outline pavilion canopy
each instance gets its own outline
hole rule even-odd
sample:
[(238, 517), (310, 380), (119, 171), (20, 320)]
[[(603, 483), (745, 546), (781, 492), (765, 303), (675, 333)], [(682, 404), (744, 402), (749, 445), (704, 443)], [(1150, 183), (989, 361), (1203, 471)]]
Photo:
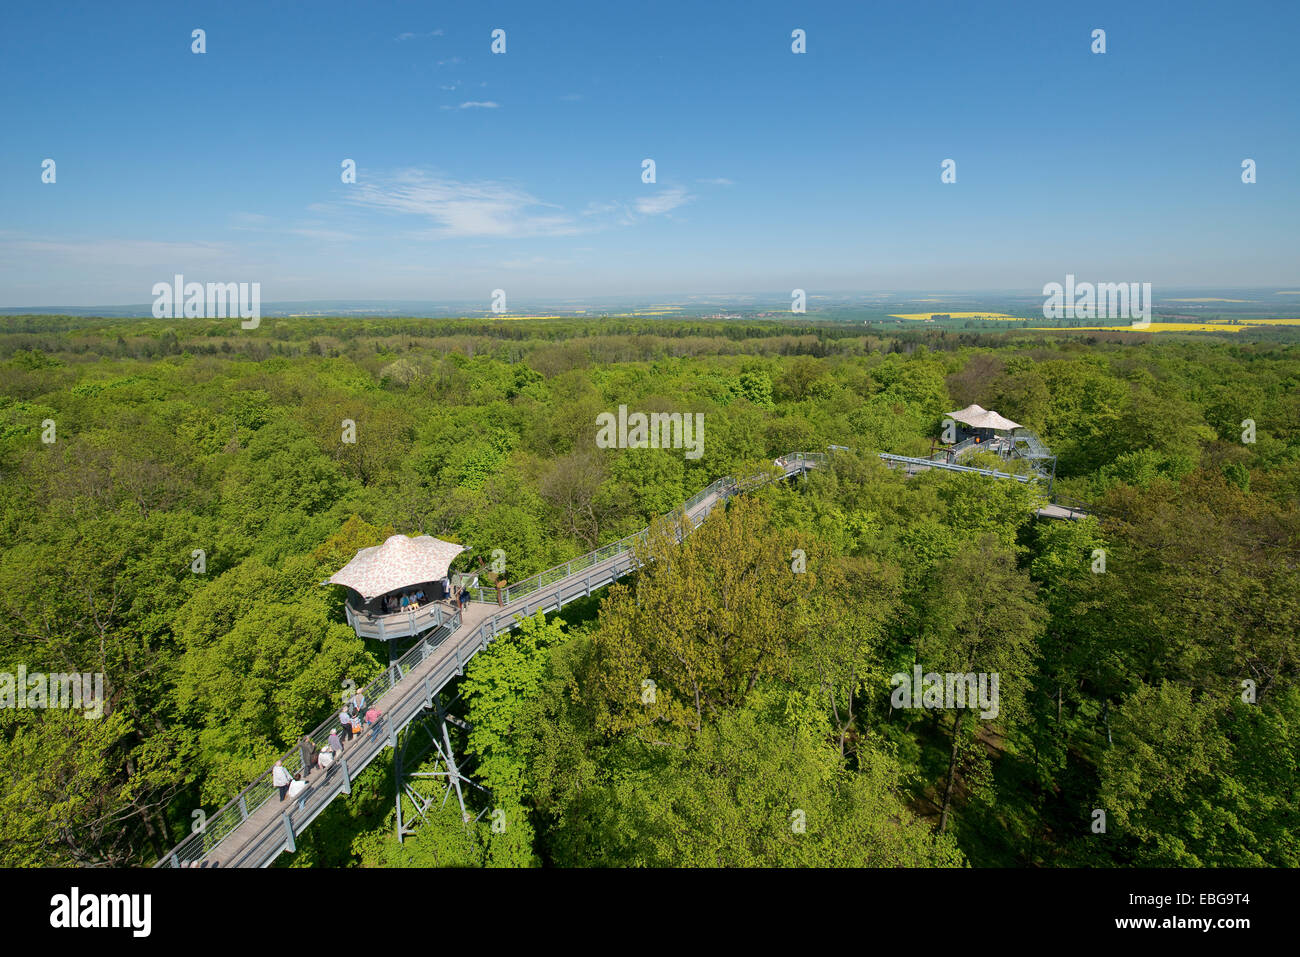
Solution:
[(348, 564), (329, 579), (330, 583), (343, 585), (356, 591), (364, 598), (369, 599), (407, 586), (436, 581), (447, 575), (450, 563), (464, 548), (459, 545), (440, 540), (428, 535), (413, 537), (399, 534), (390, 537), (382, 545), (361, 549)]
[(987, 410), (976, 404), (972, 404), (964, 409), (948, 413), (954, 420), (961, 422), (974, 428), (989, 429), (1000, 431), (1011, 431), (1022, 426), (1009, 420), (994, 411)]

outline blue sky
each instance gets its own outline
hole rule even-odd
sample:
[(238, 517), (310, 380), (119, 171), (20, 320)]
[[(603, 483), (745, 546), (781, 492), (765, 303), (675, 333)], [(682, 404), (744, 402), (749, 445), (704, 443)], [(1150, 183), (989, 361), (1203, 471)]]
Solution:
[[(260, 281), (263, 299), (487, 299), (499, 287), (513, 299), (742, 293), (796, 288), (818, 291), (1036, 289), (1069, 273), (1100, 281), (1150, 281), (1156, 286), (1295, 287), (1300, 278), (1300, 4), (959, 2), (853, 3), (290, 3), (286, 2), (7, 4), (0, 39), (4, 111), (0, 134), (0, 307), (147, 303), (152, 285), (180, 271), (191, 281)], [(506, 54), (490, 53), (492, 29), (506, 29)], [(1242, 185), (1240, 163), (1257, 161), (1258, 183)], [(807, 54), (791, 53), (792, 29), (807, 31)], [(1107, 53), (1090, 53), (1092, 29), (1106, 30)], [(192, 29), (206, 30), (206, 54), (190, 53)], [(940, 163), (956, 160), (957, 183), (940, 183)], [(642, 159), (656, 160), (657, 183), (641, 183)], [(57, 183), (41, 183), (41, 161), (57, 161)], [(340, 163), (356, 160), (357, 184), (342, 184)]]

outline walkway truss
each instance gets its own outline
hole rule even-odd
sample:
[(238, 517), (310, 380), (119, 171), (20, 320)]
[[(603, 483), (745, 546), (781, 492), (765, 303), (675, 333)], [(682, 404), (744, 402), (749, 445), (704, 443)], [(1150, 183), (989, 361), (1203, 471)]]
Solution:
[[(553, 612), (614, 582), (636, 569), (635, 547), (648, 538), (648, 528), (505, 588), (498, 606), (496, 589), (476, 588), (467, 607), (441, 617), (413, 646), (361, 690), (382, 716), (375, 726), (352, 739), (331, 769), (312, 771), (308, 789), (299, 799), (281, 801), (268, 770), (163, 857), (154, 867), (267, 867), (283, 852), (295, 851), (297, 838), (338, 795), (350, 795), (354, 778), (390, 746), (395, 749), (397, 831), (399, 839), (411, 833), (410, 818), (403, 805), (404, 797), (418, 817), (424, 817), (435, 800), (445, 804), (454, 793), (465, 821), (472, 819), (465, 802), (467, 789), (480, 789), (457, 764), (451, 728), (468, 729), (443, 702), (445, 688), (464, 673), (465, 664), (489, 643), (538, 611)], [(734, 496), (774, 480), (785, 480), (826, 464), (826, 453), (793, 453), (780, 459), (774, 471), (740, 483), (727, 476), (712, 483), (681, 506), (691, 528), (698, 527), (715, 507)], [(1035, 478), (881, 454), (887, 465), (906, 467), (909, 473), (927, 468), (944, 468), (1027, 482)], [(325, 744), (338, 719), (334, 715), (307, 735), (319, 746)], [(1037, 514), (1071, 519), (1087, 513), (1050, 505)], [(297, 747), (281, 760), (291, 774), (303, 770)], [(430, 754), (436, 755), (432, 771), (404, 773), (404, 768), (416, 767)]]

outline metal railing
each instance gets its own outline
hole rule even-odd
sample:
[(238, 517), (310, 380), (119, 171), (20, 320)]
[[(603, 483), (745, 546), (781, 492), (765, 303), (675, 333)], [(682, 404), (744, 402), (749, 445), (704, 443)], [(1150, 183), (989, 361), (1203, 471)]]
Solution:
[(1012, 440), (1018, 446), (1022, 441), (1028, 449), (1027, 453), (1021, 453), (1025, 458), (1040, 459), (1047, 459), (1054, 458), (1053, 454), (1042, 442), (1036, 434), (1028, 430), (1020, 430), (1012, 434)]
[(965, 466), (934, 461), (927, 459), (894, 455), (886, 453), (879, 453), (879, 457), (887, 463), (900, 463), (924, 467), (985, 475), (996, 478), (1010, 478), (1023, 483), (1039, 480), (1043, 477), (1039, 473), (1023, 474)]
[(428, 600), (417, 609), (410, 609), (384, 615), (375, 615), (353, 609), (350, 605), (344, 604), (347, 622), (360, 637), (382, 640), (413, 636), (442, 625), (446, 614), (438, 600)]
[[(483, 602), (508, 605), (543, 588), (633, 550), (638, 543), (645, 541), (649, 532), (646, 528), (619, 540), (537, 573), (516, 583), (508, 584), (501, 589), (499, 599), (497, 589), (491, 586), (480, 585), (470, 589), (471, 598)], [(739, 484), (730, 476), (717, 479), (678, 507), (689, 516), (699, 505), (713, 496), (725, 499), (738, 492), (747, 491), (772, 480), (771, 474), (763, 473)], [(786, 475), (823, 465), (827, 459), (826, 453), (807, 453), (799, 452), (780, 457), (775, 463)], [(667, 517), (677, 513), (677, 508)]]
[(971, 436), (966, 439), (958, 443), (947, 449), (942, 449), (935, 452), (930, 456), (930, 461), (946, 461), (950, 455), (954, 460), (969, 450), (978, 446), (977, 437)]

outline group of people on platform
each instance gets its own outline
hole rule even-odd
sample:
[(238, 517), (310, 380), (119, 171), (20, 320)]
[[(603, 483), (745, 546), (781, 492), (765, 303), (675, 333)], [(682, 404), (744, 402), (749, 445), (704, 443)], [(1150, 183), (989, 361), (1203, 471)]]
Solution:
[[(414, 589), (408, 591), (384, 596), (380, 601), (382, 615), (417, 610), (427, 601), (424, 589)], [(438, 583), (441, 587), (442, 598), (437, 600), (445, 600), (459, 610), (464, 610), (470, 599), (468, 588), (463, 581), (458, 590), (448, 577), (444, 576)]]
[(372, 705), (368, 709), (364, 693), (358, 688), (344, 703), (338, 714), (339, 726), (331, 730), (326, 747), (318, 748), (310, 736), (304, 735), (298, 745), (303, 769), (291, 775), (280, 759), (276, 761), (272, 771), (272, 784), (279, 790), (281, 804), (287, 799), (298, 799), (298, 809), (304, 808), (311, 771), (315, 769), (329, 772), (354, 736), (359, 737), (365, 726), (372, 729), (371, 740), (377, 736), (382, 713)]
[[(338, 714), (339, 726), (331, 730), (326, 747), (320, 748), (305, 734), (299, 743), (303, 769), (291, 775), (281, 760), (277, 760), (272, 770), (272, 784), (279, 790), (281, 804), (287, 799), (297, 799), (299, 809), (304, 809), (311, 771), (315, 769), (329, 772), (354, 736), (359, 737), (365, 727), (372, 728), (372, 740), (378, 735), (381, 712), (372, 706), (367, 709), (364, 693), (358, 689), (344, 704)], [(383, 613), (388, 614), (420, 608), (425, 599), (423, 588), (386, 596), (380, 601)], [(458, 591), (454, 590), (449, 577), (445, 576), (439, 582), (445, 599), (462, 611), (471, 599), (463, 580)]]
[(383, 614), (389, 614), (411, 610), (418, 610), (425, 598), (423, 589), (394, 595), (385, 596), (381, 601)]

